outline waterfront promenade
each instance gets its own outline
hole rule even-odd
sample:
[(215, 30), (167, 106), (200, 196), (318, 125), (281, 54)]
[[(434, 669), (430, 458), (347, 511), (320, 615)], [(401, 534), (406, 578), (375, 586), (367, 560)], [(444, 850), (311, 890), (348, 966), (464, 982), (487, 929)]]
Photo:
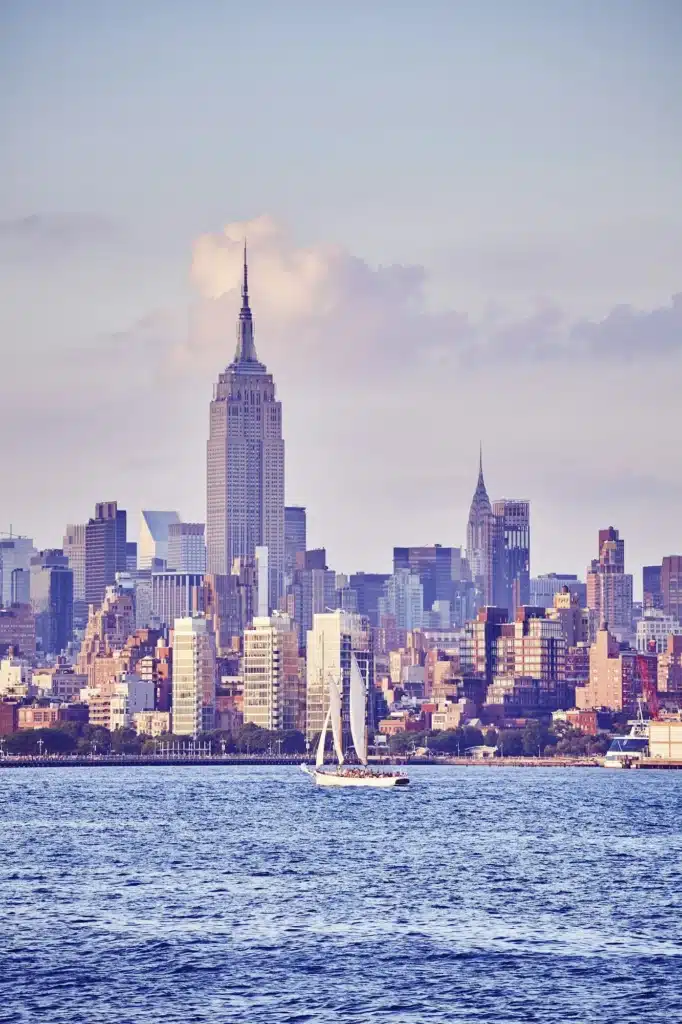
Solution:
[[(181, 766), (248, 766), (299, 765), (305, 758), (301, 755), (218, 755), (214, 756), (180, 755), (175, 756), (157, 755), (92, 755), (14, 756), (6, 755), (0, 758), (0, 768), (79, 767)], [(443, 765), (481, 767), (553, 767), (601, 767), (601, 758), (581, 758), (505, 757), (481, 759), (460, 757), (420, 758), (395, 757), (391, 758), (370, 758), (371, 764), (380, 765), (439, 766)]]

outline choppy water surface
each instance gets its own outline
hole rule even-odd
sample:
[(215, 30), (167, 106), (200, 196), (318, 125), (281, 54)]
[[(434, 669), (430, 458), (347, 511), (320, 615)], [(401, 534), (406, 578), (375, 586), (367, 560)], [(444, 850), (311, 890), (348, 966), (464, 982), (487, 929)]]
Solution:
[(391, 792), (318, 790), (296, 768), (199, 768), (0, 770), (0, 1021), (58, 1024), (152, 1022), (162, 1024), (305, 1024), (442, 1024), (446, 1022), (656, 1023), (682, 1019), (682, 773), (552, 769), (414, 768), (410, 788)]

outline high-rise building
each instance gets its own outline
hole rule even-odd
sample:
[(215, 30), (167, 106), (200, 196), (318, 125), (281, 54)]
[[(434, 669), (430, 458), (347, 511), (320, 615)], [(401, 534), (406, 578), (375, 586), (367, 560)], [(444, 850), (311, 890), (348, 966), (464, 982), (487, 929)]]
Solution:
[(126, 511), (119, 509), (115, 501), (98, 503), (95, 508), (95, 517), (89, 520), (86, 529), (85, 599), (88, 605), (99, 606), (104, 599), (107, 587), (115, 583), (117, 573), (127, 571), (127, 543), (126, 538), (127, 520)]
[(150, 620), (155, 627), (171, 627), (176, 619), (197, 615), (205, 611), (204, 575), (196, 573), (168, 572), (152, 572), (151, 577), (151, 597)]
[(176, 511), (143, 510), (141, 513), (138, 546), (138, 567), (142, 569), (148, 569), (152, 568), (161, 569), (165, 567), (175, 568), (175, 566), (166, 565), (168, 557), (169, 527), (180, 522), (180, 517)]
[(575, 596), (580, 607), (586, 607), (586, 584), (573, 574), (550, 573), (530, 579), (530, 593), (529, 602), (531, 606), (548, 608), (552, 607), (555, 595), (566, 591)]
[(625, 563), (624, 540), (620, 539), (618, 531), (612, 527), (599, 531), (599, 557), (591, 562), (587, 575), (587, 605), (592, 614), (592, 638), (596, 638), (596, 630), (601, 629), (602, 624), (606, 623), (610, 632), (620, 640), (628, 639), (632, 633), (633, 605), (633, 577), (625, 572)]
[(366, 618), (339, 610), (315, 615), (312, 628), (307, 635), (306, 735), (311, 740), (321, 732), (329, 705), (329, 675), (333, 676), (341, 690), (344, 746), (348, 743), (349, 722), (348, 717), (351, 661), (351, 654), (355, 654), (364, 679), (368, 695), (368, 720), (371, 727), (374, 692), (374, 657), (371, 649), (369, 624)]
[(294, 619), (299, 632), (299, 642), (301, 647), (305, 647), (307, 632), (312, 628), (313, 617), (317, 614), (336, 609), (336, 573), (328, 568), (326, 560), (326, 549), (320, 548), (297, 554), (299, 567), (295, 570), (287, 601), (287, 606)]
[(379, 601), (379, 616), (393, 616), (397, 628), (405, 631), (422, 628), (424, 607), (423, 588), (419, 575), (413, 573), (408, 569), (402, 568), (396, 570), (385, 584), (383, 597)]
[(61, 654), (73, 638), (73, 573), (68, 564), (68, 560), (62, 550), (50, 549), (38, 553), (31, 559), (30, 586), (31, 604), (35, 617), (37, 645), (44, 654)]
[(36, 652), (36, 638), (35, 619), (30, 603), (21, 603), (0, 609), (0, 656), (5, 656), (11, 647), (17, 655), (26, 658), (34, 656)]
[(174, 734), (196, 737), (201, 731), (209, 731), (214, 728), (216, 695), (216, 661), (215, 640), (209, 623), (203, 616), (190, 616), (176, 619), (173, 631), (173, 646), (172, 717)]
[(393, 565), (394, 573), (400, 569), (407, 569), (412, 573), (418, 575), (423, 588), (423, 607), (430, 611), (436, 601), (447, 601), (453, 604), (454, 582), (462, 580), (462, 555), (461, 548), (445, 547), (438, 544), (432, 546), (414, 547), (393, 547)]
[(284, 569), (287, 577), (291, 578), (297, 566), (297, 555), (305, 553), (307, 528), (305, 507), (295, 506), (286, 506), (284, 510), (284, 542), (285, 546)]
[(295, 730), (304, 728), (305, 718), (305, 686), (301, 677), (298, 649), (298, 635), (289, 616), (275, 612), (271, 617), (254, 617), (253, 626), (244, 632), (244, 676), (243, 709), (244, 723), (252, 723), (269, 730)]
[(201, 523), (174, 522), (169, 524), (168, 530), (167, 553), (167, 567), (169, 571), (192, 573), (205, 573), (206, 567), (205, 525)]
[(682, 555), (672, 555), (663, 557), (661, 569), (661, 594), (663, 611), (667, 614), (672, 616), (679, 621), (682, 621)]
[(367, 617), (373, 627), (379, 627), (379, 616), (378, 612), (379, 600), (384, 596), (384, 587), (389, 578), (389, 574), (359, 572), (351, 575), (349, 580), (350, 588), (357, 593), (357, 609), (359, 614)]
[(515, 615), (518, 608), (530, 604), (530, 505), (528, 501), (515, 499), (501, 499), (493, 503), (494, 528), (493, 533), (493, 580), (494, 606), (507, 608), (511, 616)]
[(492, 605), (494, 600), (493, 587), (493, 542), (495, 522), (491, 505), (484, 481), (481, 449), (479, 463), (479, 474), (476, 488), (471, 503), (467, 528), (467, 557), (472, 580), (480, 592), (480, 603), (484, 605)]
[(603, 622), (596, 636), (595, 641), (590, 648), (589, 663), (589, 679), (586, 686), (576, 690), (576, 702), (578, 707), (591, 709), (634, 710), (638, 698), (646, 696), (645, 683), (657, 685), (657, 655), (637, 652), (631, 649), (622, 649), (620, 643)]
[[(0, 540), (0, 606), (9, 607), (13, 604), (28, 602), (28, 583), (31, 559), (36, 552), (32, 539), (25, 537), (17, 536)], [(18, 573), (26, 573), (25, 578), (17, 579)]]
[(210, 574), (229, 574), (236, 558), (254, 558), (256, 546), (266, 546), (269, 552), (270, 602), (275, 607), (283, 589), (284, 553), (284, 450), (281, 403), (277, 400), (273, 378), (257, 357), (254, 341), (252, 316), (249, 304), (246, 255), (245, 247), (241, 308), (237, 328), (237, 346), (234, 359), (220, 375), (215, 387), (210, 409), (210, 434), (207, 449), (207, 565)]
[(652, 566), (643, 566), (642, 571), (643, 595), (643, 609), (662, 609), (662, 603), (661, 578), (662, 565), (654, 565)]
[(86, 524), (67, 524), (63, 540), (63, 550), (73, 575), (73, 620), (74, 628), (80, 628), (86, 625), (88, 614), (85, 585), (86, 573)]

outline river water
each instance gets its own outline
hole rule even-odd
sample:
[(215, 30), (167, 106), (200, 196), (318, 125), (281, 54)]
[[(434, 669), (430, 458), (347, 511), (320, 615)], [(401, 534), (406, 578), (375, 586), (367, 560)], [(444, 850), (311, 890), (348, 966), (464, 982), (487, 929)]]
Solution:
[(0, 1022), (41, 1024), (383, 1024), (527, 1024), (655, 1024), (682, 1019), (682, 773), (559, 769), (416, 767), (406, 790), (318, 790), (294, 767), (92, 768), (0, 770)]

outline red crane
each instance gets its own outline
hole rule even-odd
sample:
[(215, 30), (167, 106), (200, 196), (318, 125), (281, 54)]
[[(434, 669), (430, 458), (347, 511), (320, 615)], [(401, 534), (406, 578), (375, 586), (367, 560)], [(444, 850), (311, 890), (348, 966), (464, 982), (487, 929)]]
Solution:
[[(642, 689), (642, 693), (647, 703), (650, 720), (658, 720), (660, 712), (660, 706), (657, 689), (657, 661), (648, 654), (637, 658), (638, 663), (637, 667)], [(655, 641), (650, 641), (649, 646), (652, 653), (656, 652)]]

